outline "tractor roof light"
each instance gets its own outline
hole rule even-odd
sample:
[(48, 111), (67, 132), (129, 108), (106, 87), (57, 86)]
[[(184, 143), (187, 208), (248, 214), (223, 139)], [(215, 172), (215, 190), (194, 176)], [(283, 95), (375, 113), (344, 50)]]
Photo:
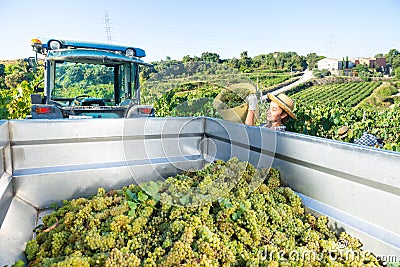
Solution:
[(33, 38), (32, 40), (31, 38), (31, 45), (34, 46), (38, 46), (42, 45), (42, 42), (38, 39), (37, 38)]

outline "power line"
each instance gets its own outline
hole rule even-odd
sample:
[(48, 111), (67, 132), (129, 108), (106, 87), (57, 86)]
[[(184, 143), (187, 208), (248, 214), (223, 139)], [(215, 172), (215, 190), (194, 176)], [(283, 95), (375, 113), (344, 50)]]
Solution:
[(329, 36), (329, 46), (330, 50), (329, 53), (330, 55), (328, 56), (333, 57), (333, 52), (335, 44), (335, 40), (336, 36), (335, 35), (331, 33)]
[(110, 23), (111, 19), (109, 17), (107, 9), (105, 12), (104, 24), (105, 24), (106, 40), (110, 43), (112, 43), (111, 30)]

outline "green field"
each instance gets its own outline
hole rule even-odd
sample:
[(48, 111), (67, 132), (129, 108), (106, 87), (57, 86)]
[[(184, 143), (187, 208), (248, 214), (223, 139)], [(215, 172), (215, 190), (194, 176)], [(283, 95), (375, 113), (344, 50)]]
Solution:
[(381, 85), (382, 81), (378, 81), (374, 82), (357, 82), (337, 84), (317, 85), (311, 87), (300, 91), (296, 93), (288, 93), (291, 97), (301, 103), (306, 105), (319, 103), (320, 104), (331, 104), (336, 102), (340, 102), (344, 106), (354, 106), (361, 102), (362, 100), (371, 95), (376, 88)]

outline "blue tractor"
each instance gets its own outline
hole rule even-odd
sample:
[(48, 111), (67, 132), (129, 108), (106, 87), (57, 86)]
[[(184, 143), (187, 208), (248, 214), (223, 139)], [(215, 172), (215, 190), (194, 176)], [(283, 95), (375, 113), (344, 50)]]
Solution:
[[(140, 105), (139, 66), (152, 66), (141, 59), (146, 55), (144, 50), (135, 47), (89, 42), (53, 39), (40, 39), (36, 38), (31, 40), (32, 49), (36, 52), (36, 57), (29, 59), (30, 64), (44, 64), (44, 87), (42, 93), (36, 93), (31, 96), (32, 103), (31, 114), (32, 119), (92, 118), (125, 118), (145, 116), (145, 117), (154, 116), (154, 108), (149, 105)], [(44, 59), (39, 59), (37, 55), (43, 55)]]

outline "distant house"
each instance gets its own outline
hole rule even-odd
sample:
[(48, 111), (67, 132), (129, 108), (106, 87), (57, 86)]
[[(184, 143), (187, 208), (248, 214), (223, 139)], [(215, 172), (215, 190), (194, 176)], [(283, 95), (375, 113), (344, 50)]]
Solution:
[(360, 64), (364, 65), (370, 68), (373, 68), (376, 62), (375, 58), (366, 58), (360, 57), (359, 60)]
[(369, 67), (369, 68), (373, 68), (380, 67), (385, 68), (386, 66), (386, 58), (361, 58), (363, 57), (359, 58), (359, 64), (362, 64)]
[(331, 72), (335, 72), (341, 68), (342, 64), (338, 59), (332, 58), (325, 58), (318, 61), (318, 69), (323, 70), (321, 69), (326, 69), (330, 71)]
[(338, 59), (332, 58), (325, 58), (318, 61), (318, 69), (325, 69), (329, 70), (332, 74), (339, 74), (339, 70), (341, 70), (354, 67), (355, 65), (353, 62), (349, 61), (347, 63), (347, 67), (345, 63), (345, 62), (342, 61)]
[(385, 68), (386, 66), (386, 58), (376, 58), (376, 66), (382, 67)]

